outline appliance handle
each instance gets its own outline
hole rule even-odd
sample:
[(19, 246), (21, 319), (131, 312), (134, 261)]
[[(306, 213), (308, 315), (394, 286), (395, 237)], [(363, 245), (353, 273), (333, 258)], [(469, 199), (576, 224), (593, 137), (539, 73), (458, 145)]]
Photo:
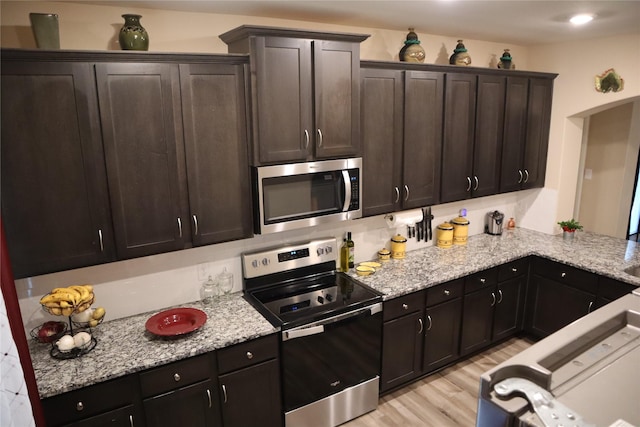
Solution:
[(328, 325), (350, 318), (359, 316), (364, 314), (372, 316), (382, 311), (382, 303), (376, 303), (376, 304), (363, 308), (339, 314), (335, 316), (285, 331), (282, 332), (282, 340), (283, 342), (288, 340), (311, 335), (319, 334), (324, 332), (324, 326)]
[(343, 182), (344, 180), (345, 197), (344, 204), (342, 210), (343, 212), (347, 212), (351, 203), (352, 194), (351, 187), (349, 172), (348, 170), (342, 170)]

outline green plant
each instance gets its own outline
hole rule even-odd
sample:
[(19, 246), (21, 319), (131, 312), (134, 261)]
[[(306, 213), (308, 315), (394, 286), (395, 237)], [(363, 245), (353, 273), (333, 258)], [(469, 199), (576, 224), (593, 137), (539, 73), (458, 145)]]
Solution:
[(558, 222), (558, 226), (559, 224), (563, 230), (564, 231), (569, 232), (573, 232), (577, 230), (582, 230), (583, 226), (577, 221), (574, 219), (570, 219), (572, 220), (562, 221)]

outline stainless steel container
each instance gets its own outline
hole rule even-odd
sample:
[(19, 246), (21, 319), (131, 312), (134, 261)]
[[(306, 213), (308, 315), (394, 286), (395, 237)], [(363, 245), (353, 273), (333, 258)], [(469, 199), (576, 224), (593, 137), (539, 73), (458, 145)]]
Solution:
[(503, 226), (504, 214), (496, 210), (492, 212), (488, 212), (486, 216), (485, 233), (492, 235), (502, 235)]

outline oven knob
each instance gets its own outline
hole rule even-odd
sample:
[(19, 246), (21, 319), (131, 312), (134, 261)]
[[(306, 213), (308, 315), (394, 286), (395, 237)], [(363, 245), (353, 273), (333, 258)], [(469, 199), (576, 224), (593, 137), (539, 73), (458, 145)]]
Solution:
[(330, 294), (328, 294), (325, 296), (327, 301), (330, 302), (333, 300), (333, 296)]
[(325, 251), (324, 248), (319, 247), (318, 249), (317, 247), (317, 252), (316, 250), (318, 256), (322, 256), (323, 255)]
[(318, 296), (317, 301), (319, 302), (317, 303), (323, 304), (324, 302), (324, 298), (322, 296)]
[(326, 249), (326, 253), (328, 254), (332, 253), (332, 248), (331, 246), (327, 246)]
[(263, 258), (262, 260), (262, 264), (265, 266), (267, 266), (270, 262), (268, 258)]
[(258, 260), (253, 260), (251, 264), (253, 268), (257, 268), (259, 265), (259, 264)]

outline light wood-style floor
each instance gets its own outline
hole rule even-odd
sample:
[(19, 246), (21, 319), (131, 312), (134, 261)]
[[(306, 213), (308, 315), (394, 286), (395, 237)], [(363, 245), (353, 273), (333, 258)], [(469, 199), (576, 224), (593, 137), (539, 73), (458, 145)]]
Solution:
[(430, 427), (470, 427), (475, 426), (479, 381), (480, 375), (486, 371), (532, 345), (532, 342), (524, 339), (514, 338), (484, 352), (381, 398), (378, 409), (342, 425), (344, 427), (407, 427), (411, 426)]

